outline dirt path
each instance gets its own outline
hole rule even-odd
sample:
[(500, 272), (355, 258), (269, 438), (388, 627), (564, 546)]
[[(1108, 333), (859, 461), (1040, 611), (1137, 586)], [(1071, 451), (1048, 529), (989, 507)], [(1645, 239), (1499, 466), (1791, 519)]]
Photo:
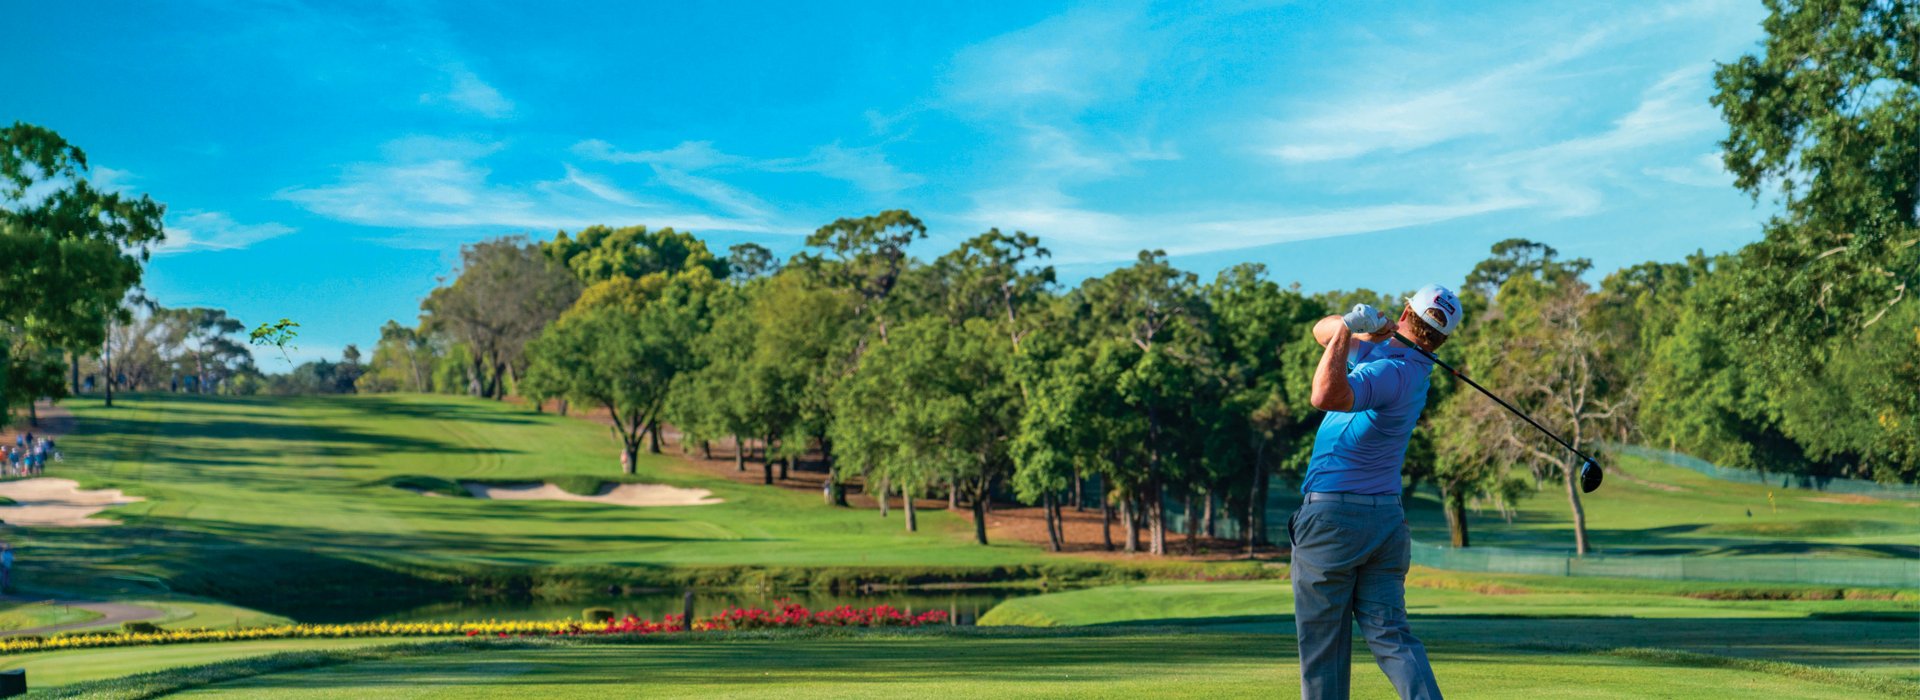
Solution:
[(0, 637), (28, 635), (44, 635), (77, 629), (103, 627), (117, 627), (125, 622), (158, 619), (166, 615), (163, 611), (128, 604), (97, 601), (71, 600), (36, 600), (14, 596), (0, 596), (0, 600), (23, 603), (44, 603), (73, 607), (98, 613), (101, 617), (86, 621), (27, 628), (0, 632)]
[(0, 440), (10, 446), (17, 435), (28, 432), (32, 433), (37, 437), (46, 437), (57, 438), (73, 433), (77, 420), (66, 408), (46, 401), (37, 401), (34, 406), (39, 418), (39, 427), (30, 427), (23, 415), (16, 424), (0, 426)]

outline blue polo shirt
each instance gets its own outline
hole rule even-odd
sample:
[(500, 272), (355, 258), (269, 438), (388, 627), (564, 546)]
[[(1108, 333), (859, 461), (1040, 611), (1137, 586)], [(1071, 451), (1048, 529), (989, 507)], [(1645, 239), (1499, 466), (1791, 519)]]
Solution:
[(1392, 340), (1381, 344), (1354, 341), (1349, 350), (1347, 378), (1354, 398), (1351, 411), (1327, 413), (1317, 433), (1302, 492), (1325, 492), (1367, 495), (1395, 495), (1401, 493), (1401, 471), (1410, 437), (1425, 403), (1430, 383), (1431, 362), (1417, 351)]

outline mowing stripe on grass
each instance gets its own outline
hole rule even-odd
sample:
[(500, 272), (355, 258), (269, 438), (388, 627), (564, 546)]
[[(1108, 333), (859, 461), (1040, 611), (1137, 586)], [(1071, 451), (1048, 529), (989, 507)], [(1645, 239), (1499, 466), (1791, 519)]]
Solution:
[(1900, 698), (1920, 697), (1920, 683), (1789, 662), (1730, 657), (1673, 649), (1646, 647), (1604, 647), (1574, 644), (1518, 644), (1505, 648), (1550, 653), (1578, 653), (1603, 655), (1650, 663), (1705, 668), (1722, 668), (1768, 674), (1850, 688)]

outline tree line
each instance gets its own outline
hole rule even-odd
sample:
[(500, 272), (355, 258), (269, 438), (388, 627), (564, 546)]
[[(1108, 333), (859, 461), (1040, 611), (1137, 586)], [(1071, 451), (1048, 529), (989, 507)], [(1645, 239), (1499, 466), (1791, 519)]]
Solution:
[[(986, 542), (983, 513), (997, 493), (1043, 507), (1052, 544), (1062, 545), (1059, 510), (1093, 488), (1128, 551), (1167, 552), (1170, 535), (1193, 539), (1231, 518), (1253, 547), (1264, 537), (1266, 492), (1274, 478), (1298, 479), (1320, 417), (1305, 400), (1314, 356), (1311, 321), (1359, 302), (1396, 309), (1399, 297), (1363, 289), (1307, 294), (1257, 263), (1233, 266), (1205, 280), (1149, 249), (1128, 265), (1070, 287), (1059, 284), (1041, 240), (1024, 232), (985, 231), (950, 250), (922, 256), (927, 227), (904, 209), (837, 220), (808, 235), (804, 251), (783, 261), (753, 243), (718, 251), (677, 230), (596, 226), (541, 241), (511, 236), (463, 246), (459, 271), (424, 299), (418, 325), (386, 324), (370, 359), (350, 346), (340, 362), (312, 361), (284, 375), (261, 375), (229, 347), (237, 324), (213, 309), (166, 310), (131, 297), (151, 248), (163, 239), (161, 204), (91, 187), (84, 153), (45, 128), (18, 123), (0, 132), (0, 324), (6, 368), (0, 399), (9, 411), (77, 389), (83, 363), (127, 388), (190, 377), (194, 389), (242, 392), (438, 391), (604, 410), (615, 424), (628, 470), (641, 450), (658, 451), (662, 424), (678, 427), (689, 446), (724, 441), (755, 446), (766, 482), (801, 456), (816, 456), (840, 483), (860, 482), (884, 504), (898, 496), (913, 529), (913, 496), (939, 494), (975, 509), (976, 538)], [(1585, 449), (1603, 440), (1645, 443), (1752, 470), (1914, 483), (1920, 472), (1920, 146), (1920, 20), (1911, 4), (1824, 0), (1772, 3), (1761, 51), (1716, 69), (1714, 103), (1729, 125), (1723, 163), (1742, 192), (1780, 204), (1756, 242), (1732, 252), (1601, 272), (1536, 240), (1498, 242), (1460, 285), (1468, 319), (1440, 354)], [(1474, 507), (1508, 512), (1517, 497), (1549, 486), (1565, 491), (1579, 552), (1586, 550), (1584, 517), (1570, 462), (1505, 413), (1438, 376), (1407, 460), (1408, 488), (1438, 490), (1457, 546), (1470, 545), (1465, 514)], [(1168, 533), (1169, 507), (1189, 515), (1185, 533)]]
[[(839, 482), (859, 480), (883, 502), (897, 496), (913, 529), (912, 496), (939, 494), (972, 504), (979, 541), (987, 539), (981, 510), (1001, 492), (1046, 509), (1050, 541), (1060, 547), (1059, 507), (1094, 482), (1120, 522), (1126, 550), (1167, 551), (1169, 504), (1188, 512), (1186, 538), (1211, 530), (1215, 516), (1235, 518), (1251, 547), (1262, 539), (1268, 482), (1300, 475), (1320, 416), (1305, 401), (1316, 346), (1308, 337), (1311, 321), (1360, 301), (1394, 309), (1401, 298), (1364, 289), (1311, 294), (1277, 283), (1264, 265), (1240, 264), (1204, 280), (1150, 249), (1128, 265), (1070, 288), (1059, 285), (1039, 239), (992, 229), (937, 255), (919, 256), (926, 226), (897, 209), (824, 225), (786, 262), (749, 243), (717, 254), (696, 237), (670, 229), (595, 227), (539, 242), (507, 237), (466, 247), (460, 273), (426, 300), (419, 329), (388, 324), (369, 373), (396, 389), (448, 388), (604, 409), (615, 423), (629, 470), (640, 449), (658, 451), (660, 425), (671, 422), (692, 443), (760, 444), (764, 479), (799, 455), (818, 455)], [(1910, 297), (1920, 277), (1920, 104), (1915, 81), (1916, 11), (1905, 4), (1838, 2), (1774, 3), (1761, 52), (1717, 68), (1715, 103), (1729, 124), (1724, 162), (1743, 192), (1781, 202), (1759, 241), (1731, 253), (1645, 263), (1604, 274), (1546, 244), (1518, 237), (1497, 243), (1461, 285), (1468, 321), (1440, 354), (1587, 450), (1611, 441), (1650, 443), (1731, 466), (1799, 474), (1915, 482), (1920, 468), (1920, 305)], [(1438, 490), (1457, 546), (1470, 545), (1464, 514), (1471, 507), (1508, 511), (1519, 496), (1553, 485), (1566, 493), (1578, 552), (1587, 551), (1583, 506), (1568, 474), (1579, 466), (1496, 407), (1438, 377), (1407, 462), (1408, 487)]]

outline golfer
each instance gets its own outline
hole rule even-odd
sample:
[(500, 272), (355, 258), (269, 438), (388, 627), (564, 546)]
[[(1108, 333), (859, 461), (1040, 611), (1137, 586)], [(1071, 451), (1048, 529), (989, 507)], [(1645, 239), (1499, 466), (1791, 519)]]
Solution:
[(1462, 320), (1462, 308), (1456, 294), (1442, 286), (1429, 285), (1417, 291), (1395, 321), (1363, 303), (1345, 315), (1324, 317), (1313, 327), (1316, 340), (1325, 346), (1312, 379), (1311, 404), (1328, 412), (1319, 429), (1302, 489), (1306, 500), (1289, 521), (1302, 698), (1308, 700), (1349, 698), (1352, 626), (1357, 621), (1378, 664), (1403, 699), (1438, 699), (1442, 697), (1422, 643), (1411, 634), (1405, 608), (1405, 581), (1410, 561), (1410, 538), (1401, 501), (1401, 470), (1411, 434), (1427, 399), (1431, 361), (1393, 337), (1397, 331), (1431, 353), (1444, 343)]

